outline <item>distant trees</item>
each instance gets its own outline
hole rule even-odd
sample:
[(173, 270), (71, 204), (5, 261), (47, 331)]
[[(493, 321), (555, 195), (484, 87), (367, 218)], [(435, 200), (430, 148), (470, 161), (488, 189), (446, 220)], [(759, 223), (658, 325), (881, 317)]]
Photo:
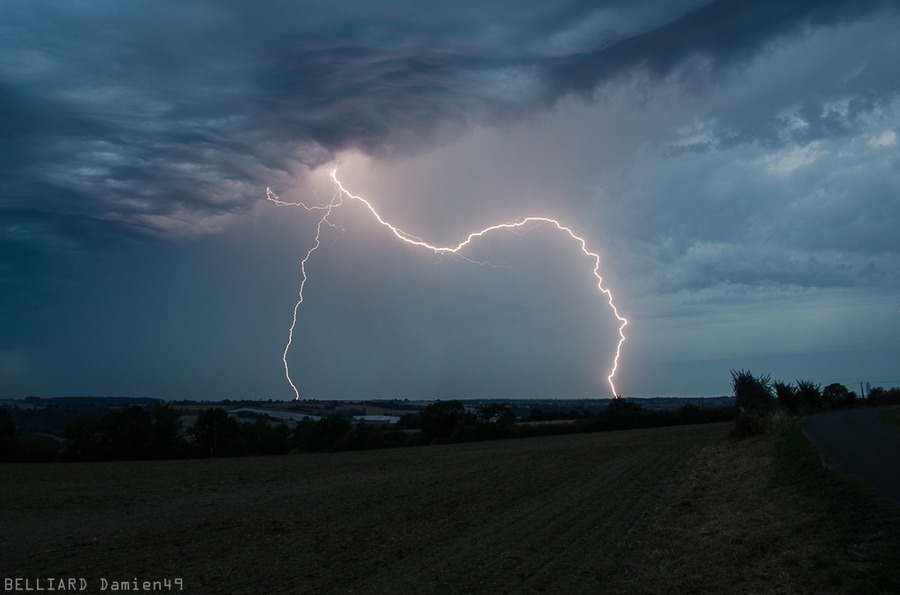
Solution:
[(112, 411), (99, 419), (83, 416), (73, 421), (64, 430), (65, 441), (61, 455), (61, 459), (70, 461), (164, 459), (191, 457), (259, 455), (280, 454), (289, 452), (293, 446), (290, 430), (283, 424), (273, 425), (262, 419), (247, 423), (239, 423), (222, 408), (209, 408), (198, 412), (196, 421), (183, 431), (180, 412), (168, 405), (157, 405), (149, 411), (141, 407), (128, 407), (120, 411)]
[(313, 451), (338, 450), (342, 449), (353, 429), (353, 424), (348, 418), (335, 414), (331, 414), (317, 421), (305, 419), (296, 426), (294, 433), (297, 446), (302, 450)]
[(8, 461), (12, 459), (15, 448), (16, 429), (12, 417), (6, 409), (0, 408), (0, 461)]
[[(457, 400), (433, 402), (420, 411), (406, 414), (394, 426), (379, 426), (351, 421), (345, 407), (318, 420), (306, 418), (291, 429), (284, 425), (263, 414), (252, 421), (240, 421), (219, 406), (197, 411), (195, 421), (183, 429), (180, 410), (158, 402), (150, 409), (135, 405), (109, 411), (99, 418), (81, 415), (64, 426), (62, 445), (55, 431), (32, 425), (27, 416), (11, 417), (10, 412), (0, 408), (0, 461), (101, 460), (126, 460), (194, 457), (219, 457), (284, 454), (293, 451), (337, 451), (490, 439), (519, 438), (542, 435), (618, 430), (735, 420), (734, 436), (748, 436), (769, 431), (788, 416), (862, 404), (855, 393), (839, 382), (822, 387), (814, 382), (799, 380), (794, 384), (771, 380), (770, 375), (757, 376), (746, 370), (730, 371), (736, 407), (701, 407), (687, 402), (678, 409), (657, 409), (652, 402), (645, 408), (640, 400), (613, 399), (603, 408), (564, 411), (567, 404), (545, 412), (533, 408), (522, 424), (513, 409), (504, 402), (488, 402), (476, 408)], [(864, 404), (900, 403), (900, 389), (873, 388)], [(74, 414), (47, 406), (54, 421)]]
[(195, 450), (200, 456), (227, 457), (242, 454), (242, 446), (238, 422), (233, 418), (222, 408), (217, 407), (199, 411), (195, 422), (187, 431), (193, 437)]
[(254, 422), (242, 424), (241, 428), (243, 437), (244, 454), (251, 456), (259, 456), (284, 454), (290, 451), (292, 447), (290, 430), (284, 423), (272, 424), (263, 419), (258, 419)]
[(488, 438), (497, 438), (506, 436), (510, 434), (514, 427), (517, 419), (515, 413), (508, 405), (499, 403), (482, 406), (477, 417), (477, 425), (482, 429), (482, 433)]
[(441, 441), (461, 438), (474, 428), (477, 419), (475, 415), (466, 411), (464, 405), (457, 400), (439, 401), (430, 404), (420, 413), (421, 431), (426, 442)]
[(66, 427), (63, 434), (65, 439), (61, 456), (65, 460), (129, 460), (174, 458), (187, 455), (187, 444), (181, 433), (180, 414), (170, 406), (157, 404), (151, 411), (138, 406), (130, 406), (118, 411), (111, 411), (100, 419), (84, 416), (77, 418)]
[(149, 458), (149, 445), (153, 429), (153, 422), (151, 414), (145, 409), (141, 407), (131, 406), (119, 411), (110, 412), (102, 418), (98, 438), (99, 448), (110, 458), (121, 460), (133, 460)]
[[(358, 450), (420, 444), (421, 440), (417, 434), (410, 435), (395, 427), (378, 427), (363, 423), (353, 423), (350, 419), (338, 414), (331, 414), (319, 420), (305, 419), (297, 424), (293, 432), (292, 440), (294, 447), (299, 450), (316, 452), (323, 451)], [(418, 416), (411, 414), (405, 417), (411, 425)]]
[(647, 413), (639, 403), (619, 398), (611, 401), (608, 406), (605, 412), (601, 413), (601, 418), (611, 426), (617, 429), (637, 428), (645, 425), (643, 420), (648, 420)]
[(56, 460), (59, 448), (57, 441), (50, 436), (33, 433), (18, 434), (13, 418), (6, 409), (0, 408), (0, 462), (47, 462)]
[(181, 417), (178, 411), (172, 407), (163, 405), (156, 405), (152, 411), (152, 421), (150, 431), (150, 438), (147, 450), (149, 458), (162, 458), (181, 457), (186, 453), (187, 445), (182, 433), (182, 426)]
[(56, 461), (59, 453), (59, 445), (56, 439), (47, 435), (28, 433), (16, 437), (15, 448), (12, 461), (26, 463), (41, 463)]
[(66, 427), (63, 433), (65, 440), (64, 446), (61, 456), (62, 460), (82, 461), (99, 459), (104, 457), (100, 447), (100, 420), (90, 417), (83, 416), (77, 418)]

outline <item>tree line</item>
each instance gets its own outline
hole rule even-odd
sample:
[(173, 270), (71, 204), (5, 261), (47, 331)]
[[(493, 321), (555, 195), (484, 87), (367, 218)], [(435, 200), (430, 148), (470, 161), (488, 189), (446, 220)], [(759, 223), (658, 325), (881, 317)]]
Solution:
[(866, 400), (838, 382), (823, 387), (810, 381), (787, 383), (742, 370), (731, 372), (735, 407), (701, 408), (689, 403), (673, 410), (646, 409), (638, 402), (621, 399), (611, 400), (607, 408), (596, 413), (574, 411), (567, 415), (533, 409), (525, 420), (519, 420), (508, 404), (492, 403), (472, 410), (459, 400), (437, 401), (417, 412), (407, 413), (395, 426), (375, 426), (355, 422), (338, 412), (316, 420), (305, 418), (293, 428), (264, 419), (241, 423), (218, 406), (200, 410), (195, 421), (185, 428), (179, 411), (169, 405), (159, 403), (149, 407), (131, 405), (98, 417), (81, 415), (66, 425), (60, 437), (30, 433), (19, 434), (8, 411), (0, 408), (0, 461), (26, 462), (161, 459), (274, 455), (292, 452), (314, 452), (369, 449), (600, 431), (619, 430), (735, 420), (734, 436), (746, 436), (768, 431), (784, 417), (866, 405), (900, 404), (900, 389), (872, 388)]
[[(375, 426), (353, 421), (337, 413), (315, 420), (306, 418), (292, 428), (260, 418), (252, 422), (240, 422), (218, 406), (199, 411), (196, 420), (185, 429), (179, 411), (168, 405), (158, 404), (150, 408), (131, 406), (109, 412), (101, 417), (80, 416), (64, 427), (61, 440), (47, 435), (33, 434), (18, 435), (8, 411), (0, 409), (0, 460), (21, 462), (127, 460), (275, 455), (293, 452), (317, 452), (412, 446), (452, 442), (514, 438), (556, 434), (588, 432), (729, 420), (734, 418), (733, 408), (704, 409), (688, 404), (676, 410), (647, 410), (637, 403), (621, 399), (611, 401), (607, 409), (595, 414), (586, 411), (560, 423), (520, 423), (512, 409), (506, 404), (487, 404), (472, 412), (459, 400), (438, 401), (417, 412), (407, 413), (395, 426)], [(527, 419), (532, 421), (559, 417), (533, 410)]]
[(856, 393), (840, 383), (833, 383), (824, 387), (809, 380), (797, 380), (795, 384), (772, 380), (770, 375), (754, 375), (748, 370), (733, 371), (731, 376), (737, 411), (733, 435), (740, 437), (764, 433), (778, 426), (786, 416), (798, 416), (833, 410), (866, 406), (878, 406), (900, 404), (900, 388), (872, 388), (865, 399), (861, 399)]

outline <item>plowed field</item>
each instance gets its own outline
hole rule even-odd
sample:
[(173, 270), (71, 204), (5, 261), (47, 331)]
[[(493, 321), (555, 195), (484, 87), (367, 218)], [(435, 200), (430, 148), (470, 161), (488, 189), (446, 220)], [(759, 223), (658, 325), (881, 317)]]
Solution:
[(654, 515), (677, 500), (678, 478), (685, 476), (703, 447), (723, 443), (731, 424), (708, 425), (374, 451), (259, 458), (154, 462), (5, 465), (0, 468), (0, 572), (3, 577), (84, 577), (96, 593), (102, 578), (112, 581), (182, 579), (186, 593), (454, 592), (630, 592), (642, 590), (634, 575), (636, 544), (646, 544)]

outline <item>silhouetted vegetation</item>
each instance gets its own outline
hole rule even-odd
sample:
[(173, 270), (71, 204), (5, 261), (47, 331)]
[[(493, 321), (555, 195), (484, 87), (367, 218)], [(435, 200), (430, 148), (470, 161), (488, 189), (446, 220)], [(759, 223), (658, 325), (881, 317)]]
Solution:
[(590, 417), (594, 414), (588, 410), (578, 411), (573, 409), (568, 411), (552, 410), (546, 410), (538, 408), (532, 408), (524, 421), (533, 422), (569, 420), (573, 420), (585, 417)]
[(0, 462), (50, 462), (57, 458), (59, 447), (57, 440), (50, 436), (32, 432), (19, 433), (12, 417), (6, 409), (0, 409)]
[(65, 441), (59, 458), (73, 461), (96, 460), (130, 460), (176, 458), (189, 456), (187, 444), (181, 433), (180, 414), (169, 406), (157, 404), (151, 411), (137, 406), (130, 406), (118, 411), (109, 412), (100, 419), (84, 416), (78, 418), (68, 425), (63, 434)]
[(421, 422), (421, 431), (426, 442), (430, 443), (438, 441), (458, 441), (467, 438), (475, 429), (477, 421), (475, 414), (466, 411), (464, 405), (457, 400), (438, 401), (429, 405), (419, 414)]
[(732, 436), (741, 437), (764, 433), (780, 427), (785, 417), (811, 414), (845, 408), (900, 404), (900, 389), (875, 387), (871, 389), (867, 399), (860, 399), (856, 393), (840, 383), (831, 383), (823, 389), (820, 385), (808, 380), (797, 380), (795, 384), (778, 381), (772, 382), (769, 376), (755, 376), (749, 371), (731, 371), (733, 390), (738, 411)]
[(296, 426), (293, 433), (293, 444), (297, 450), (313, 452), (348, 450), (359, 450), (421, 444), (417, 438), (418, 434), (409, 435), (399, 430), (386, 427), (377, 427), (362, 423), (355, 424), (345, 417), (336, 414), (332, 414), (317, 421), (305, 419)]
[(8, 461), (12, 459), (15, 448), (15, 444), (16, 430), (15, 425), (9, 412), (4, 409), (0, 409), (0, 461)]
[[(405, 414), (393, 425), (376, 425), (354, 421), (351, 414), (365, 415), (365, 407), (337, 407), (323, 402), (318, 410), (330, 412), (322, 419), (307, 417), (291, 427), (260, 411), (229, 412), (218, 406), (196, 411), (196, 421), (183, 428), (181, 410), (152, 400), (72, 398), (70, 407), (59, 407), (54, 400), (33, 401), (26, 408), (0, 409), (0, 461), (53, 461), (123, 460), (274, 455), (299, 451), (312, 452), (354, 450), (619, 430), (728, 421), (735, 421), (733, 436), (740, 437), (763, 433), (781, 425), (790, 416), (864, 405), (900, 404), (900, 389), (871, 388), (867, 400), (837, 382), (824, 387), (803, 379), (791, 384), (742, 370), (731, 372), (735, 406), (702, 407), (703, 401), (686, 402), (677, 409), (660, 409), (663, 399), (638, 400), (618, 399), (581, 405), (576, 401), (542, 402), (543, 409), (512, 401), (463, 402), (458, 400), (436, 401), (417, 411), (412, 404), (404, 403)], [(705, 401), (717, 405), (727, 402), (724, 396)], [(106, 408), (111, 402), (128, 404), (122, 408)], [(59, 432), (50, 431), (64, 420), (69, 420)], [(363, 404), (381, 408), (383, 401)], [(145, 400), (150, 407), (134, 405)]]
[(872, 387), (866, 399), (869, 404), (876, 405), (895, 405), (900, 404), (900, 388), (895, 387), (889, 389), (885, 389), (881, 387)]
[(771, 415), (777, 408), (777, 402), (769, 376), (754, 376), (749, 370), (731, 371), (733, 392), (737, 409), (737, 415), (733, 435), (739, 437), (761, 434), (765, 432)]
[(502, 402), (489, 402), (475, 407), (456, 400), (435, 402), (418, 411), (405, 414), (392, 426), (354, 422), (349, 416), (356, 410), (343, 407), (320, 419), (306, 418), (291, 428), (263, 414), (235, 415), (220, 407), (212, 407), (198, 411), (194, 422), (183, 428), (180, 410), (154, 401), (151, 409), (135, 405), (133, 400), (124, 408), (113, 409), (98, 406), (87, 398), (76, 398), (70, 409), (50, 403), (29, 403), (34, 409), (16, 410), (19, 419), (36, 428), (55, 427), (62, 419), (70, 420), (56, 435), (30, 431), (20, 434), (21, 427), (5, 409), (0, 410), (0, 461), (54, 461), (132, 460), (273, 455), (299, 451), (316, 452), (398, 447), (478, 440), (488, 440), (722, 421), (733, 416), (730, 408), (701, 408), (688, 403), (676, 410), (644, 409), (640, 403), (620, 399), (608, 402), (607, 409), (553, 410), (543, 413), (536, 408), (531, 411), (525, 424), (520, 423), (512, 407)]

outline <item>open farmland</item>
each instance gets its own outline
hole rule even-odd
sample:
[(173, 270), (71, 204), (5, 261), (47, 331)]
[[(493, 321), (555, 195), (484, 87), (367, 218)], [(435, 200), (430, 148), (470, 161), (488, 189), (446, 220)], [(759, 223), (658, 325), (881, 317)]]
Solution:
[[(823, 511), (773, 483), (773, 442), (769, 437), (735, 443), (725, 439), (731, 424), (706, 425), (389, 450), (259, 458), (151, 462), (2, 465), (0, 557), (2, 577), (82, 577), (99, 586), (100, 578), (115, 580), (181, 578), (189, 593), (450, 592), (526, 592), (805, 591), (816, 570), (790, 539), (805, 543), (822, 525)], [(754, 500), (745, 510), (734, 503), (748, 497)], [(787, 516), (796, 526), (785, 526), (777, 516)]]

